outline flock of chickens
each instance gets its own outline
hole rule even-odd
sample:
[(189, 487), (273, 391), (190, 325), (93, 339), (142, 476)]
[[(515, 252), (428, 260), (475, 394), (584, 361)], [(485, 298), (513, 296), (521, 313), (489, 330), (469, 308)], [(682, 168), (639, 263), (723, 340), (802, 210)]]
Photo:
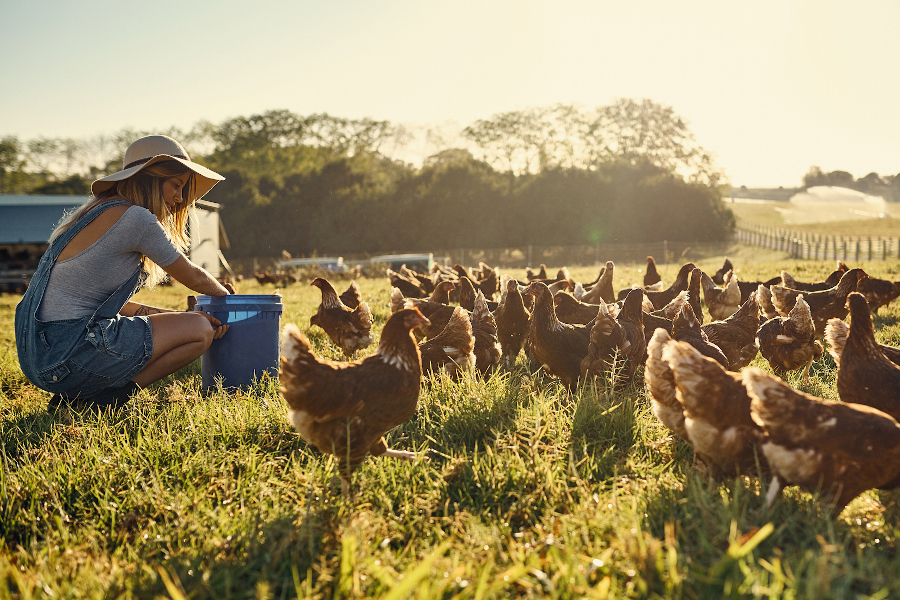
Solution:
[[(469, 370), (486, 379), (502, 366), (511, 368), (523, 350), (533, 371), (541, 369), (575, 392), (580, 382), (599, 377), (618, 387), (636, 383), (641, 366), (653, 413), (669, 430), (692, 446), (696, 456), (714, 476), (755, 475), (772, 479), (766, 498), (770, 506), (786, 484), (821, 492), (836, 513), (866, 489), (900, 487), (900, 349), (876, 343), (871, 313), (900, 296), (900, 283), (877, 279), (841, 263), (824, 282), (799, 283), (786, 272), (768, 281), (740, 282), (729, 260), (712, 276), (687, 262), (669, 287), (664, 287), (652, 257), (648, 257), (643, 287), (613, 291), (614, 262), (607, 262), (594, 282), (575, 282), (564, 267), (552, 278), (543, 265), (537, 273), (528, 268), (525, 281), (513, 279), (482, 263), (478, 268), (435, 266), (427, 275), (405, 268), (387, 271), (391, 286), (391, 313), (373, 355), (354, 361), (333, 361), (316, 356), (307, 337), (292, 323), (283, 330), (280, 381), (291, 421), (302, 437), (323, 452), (337, 456), (343, 492), (349, 493), (351, 476), (368, 454), (415, 460), (416, 454), (387, 448), (383, 434), (413, 416), (422, 381), (445, 375), (455, 379)], [(320, 327), (348, 359), (373, 343), (372, 314), (355, 281), (341, 295), (321, 276), (310, 284), (321, 289), (322, 301), (310, 324)], [(803, 367), (806, 381), (811, 363), (824, 355), (823, 337), (838, 367), (837, 389), (841, 402), (829, 402), (793, 389), (781, 379), (749, 365), (760, 352), (778, 376)]]

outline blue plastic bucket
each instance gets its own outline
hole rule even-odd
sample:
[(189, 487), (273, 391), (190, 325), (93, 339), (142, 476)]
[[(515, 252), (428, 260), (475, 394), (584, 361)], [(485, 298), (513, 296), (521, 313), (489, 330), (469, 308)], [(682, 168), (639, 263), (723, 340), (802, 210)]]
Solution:
[(234, 294), (218, 297), (198, 295), (195, 310), (209, 313), (230, 327), (223, 337), (213, 341), (210, 347), (201, 357), (202, 384), (204, 388), (215, 387), (217, 377), (222, 377), (224, 387), (246, 387), (265, 372), (276, 377), (279, 368), (280, 320), (283, 311), (282, 296), (277, 294), (263, 295), (244, 295)]

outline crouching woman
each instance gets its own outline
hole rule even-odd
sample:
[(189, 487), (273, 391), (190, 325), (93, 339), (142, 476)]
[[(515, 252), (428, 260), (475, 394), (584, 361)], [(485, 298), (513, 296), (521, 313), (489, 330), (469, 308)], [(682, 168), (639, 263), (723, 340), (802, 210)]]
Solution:
[(54, 394), (48, 409), (70, 402), (101, 407), (122, 405), (136, 391), (190, 364), (229, 329), (212, 316), (201, 312), (180, 312), (141, 305), (130, 300), (138, 290), (158, 284), (167, 274), (193, 291), (218, 297), (230, 293), (210, 273), (187, 259), (183, 252), (187, 245), (186, 228), (190, 207), (224, 177), (191, 161), (180, 143), (166, 136), (148, 136), (135, 141), (126, 151), (123, 170), (93, 182), (91, 199), (58, 225), (14, 317), (18, 357), (23, 373), (36, 386)]

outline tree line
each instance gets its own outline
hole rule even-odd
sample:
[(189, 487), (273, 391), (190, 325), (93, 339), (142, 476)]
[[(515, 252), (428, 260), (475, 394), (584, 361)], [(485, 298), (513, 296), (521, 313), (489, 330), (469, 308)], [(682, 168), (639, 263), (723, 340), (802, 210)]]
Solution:
[(818, 166), (812, 166), (803, 178), (803, 190), (816, 186), (833, 186), (849, 188), (874, 196), (880, 196), (889, 202), (900, 202), (900, 174), (889, 176), (882, 176), (874, 171), (858, 179), (854, 178), (852, 174), (846, 171), (840, 170), (825, 172)]
[[(274, 256), (284, 249), (293, 255), (410, 252), (462, 247), (500, 247), (678, 240), (714, 241), (724, 239), (734, 230), (734, 215), (720, 202), (721, 173), (709, 153), (697, 144), (685, 121), (670, 108), (648, 100), (620, 99), (609, 105), (591, 108), (557, 105), (498, 114), (463, 127), (450, 141), (437, 128), (420, 130), (371, 119), (347, 119), (325, 114), (302, 116), (283, 109), (217, 123), (201, 122), (190, 129), (147, 132), (127, 130), (86, 140), (42, 139), (23, 142), (11, 136), (0, 139), (0, 193), (89, 193), (90, 180), (121, 168), (123, 152), (131, 141), (149, 133), (164, 133), (181, 141), (193, 158), (227, 176), (205, 198), (222, 205), (221, 215), (231, 242), (230, 258)], [(408, 161), (411, 147), (422, 148), (425, 141), (421, 162)]]

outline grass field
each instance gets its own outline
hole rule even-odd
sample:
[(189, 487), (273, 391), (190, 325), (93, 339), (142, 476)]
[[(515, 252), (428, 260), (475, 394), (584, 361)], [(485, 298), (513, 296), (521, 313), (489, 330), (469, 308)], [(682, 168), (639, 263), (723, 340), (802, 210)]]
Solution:
[[(430, 452), (430, 460), (410, 463), (370, 458), (354, 477), (355, 495), (345, 500), (332, 479), (334, 461), (307, 446), (289, 426), (276, 381), (265, 379), (242, 393), (202, 392), (197, 364), (141, 392), (126, 409), (105, 415), (47, 415), (47, 394), (28, 384), (17, 365), (11, 324), (17, 297), (4, 295), (0, 305), (0, 598), (473, 598), (875, 598), (900, 597), (900, 506), (896, 493), (871, 491), (852, 502), (836, 520), (810, 495), (791, 488), (767, 511), (762, 484), (753, 476), (716, 482), (695, 467), (691, 447), (673, 438), (652, 415), (643, 385), (612, 392), (601, 380), (569, 396), (555, 380), (526, 372), (522, 356), (513, 372), (499, 372), (489, 380), (441, 381), (422, 391), (416, 416), (387, 435), (391, 447)], [(766, 279), (784, 268), (803, 281), (824, 277), (834, 267), (736, 248), (730, 255), (743, 279)], [(306, 330), (319, 301), (319, 291), (302, 283), (284, 289), (284, 318)], [(827, 357), (813, 366), (811, 385), (803, 386), (795, 372), (788, 382), (810, 393), (836, 400), (834, 363)], [(388, 315), (389, 284), (386, 278), (359, 282), (381, 329)], [(877, 336), (886, 343), (900, 344), (900, 310), (895, 303), (876, 318)], [(182, 308), (186, 290), (178, 286), (141, 293), (140, 302)], [(639, 265), (617, 265), (617, 289), (640, 280)], [(320, 353), (337, 358), (323, 333), (308, 330)], [(895, 262), (863, 264), (873, 276), (889, 276)], [(569, 267), (576, 279), (592, 280), (598, 269)], [(243, 282), (240, 293), (267, 293), (273, 289)], [(722, 256), (698, 262), (709, 273), (721, 266)], [(662, 267), (664, 281), (672, 281), (678, 264)], [(761, 356), (752, 364), (768, 369)]]

